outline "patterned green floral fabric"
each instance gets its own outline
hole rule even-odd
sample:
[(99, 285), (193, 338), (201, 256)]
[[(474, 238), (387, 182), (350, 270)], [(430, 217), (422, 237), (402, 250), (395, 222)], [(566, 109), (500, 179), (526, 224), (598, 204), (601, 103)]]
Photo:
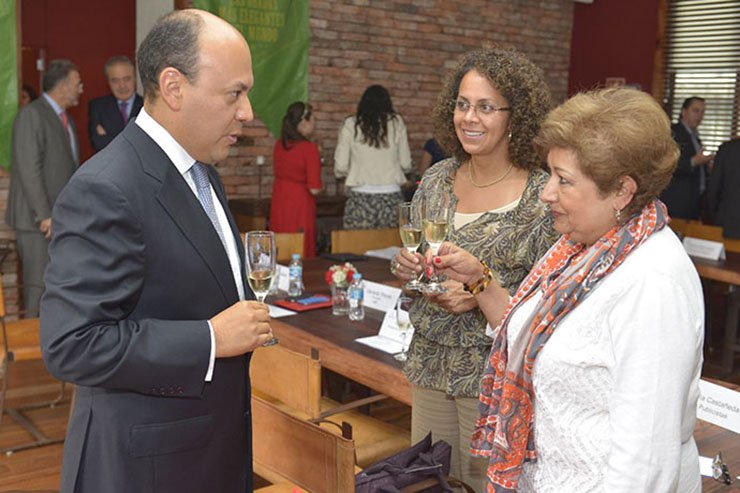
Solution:
[[(486, 319), (478, 308), (462, 314), (452, 314), (419, 295), (412, 306), (410, 316), (414, 329), (405, 371), (412, 384), (441, 391), (453, 396), (478, 397), (481, 376), (493, 341), (485, 335)], [(485, 260), (494, 272), (497, 279), (513, 295), (521, 281), (560, 235), (553, 230), (553, 220), (548, 206), (538, 199), (549, 177), (547, 172), (539, 168), (530, 172), (527, 184), (518, 205), (512, 210), (501, 213), (488, 212), (459, 229), (451, 227), (447, 240), (461, 246), (481, 260)], [(435, 165), (426, 172), (413, 201), (419, 201), (424, 190), (445, 189), (450, 192), (452, 209), (456, 208), (458, 200), (453, 191), (454, 178), (460, 163), (453, 157)], [(425, 243), (420, 251), (427, 247)]]

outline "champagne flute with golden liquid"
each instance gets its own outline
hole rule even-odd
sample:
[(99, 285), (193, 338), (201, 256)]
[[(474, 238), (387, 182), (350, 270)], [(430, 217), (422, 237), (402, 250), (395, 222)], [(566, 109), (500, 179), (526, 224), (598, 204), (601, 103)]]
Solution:
[[(417, 251), (422, 239), (422, 226), (420, 206), (416, 205), (411, 202), (404, 202), (399, 204), (399, 231), (403, 246), (413, 255)], [(425, 284), (419, 281), (418, 276), (415, 276), (403, 286), (404, 289), (421, 291)]]
[[(423, 201), (423, 234), (432, 251), (435, 256), (439, 247), (446, 238), (450, 224), (450, 197), (449, 193), (443, 190), (433, 190), (424, 192)], [(447, 290), (441, 283), (433, 266), (432, 265), (433, 272), (424, 288), (424, 292), (430, 294), (436, 294), (448, 292)]]
[[(246, 233), (246, 258), (247, 276), (249, 284), (258, 302), (263, 303), (269, 291), (274, 278), (276, 266), (276, 247), (274, 233), (270, 231), (251, 231)], [(270, 341), (266, 342), (263, 346), (270, 346), (278, 343), (278, 339), (273, 337)]]

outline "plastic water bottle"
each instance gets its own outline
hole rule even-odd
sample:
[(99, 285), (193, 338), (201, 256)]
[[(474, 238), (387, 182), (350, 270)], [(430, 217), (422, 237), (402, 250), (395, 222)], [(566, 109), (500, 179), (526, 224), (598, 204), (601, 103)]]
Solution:
[(352, 281), (349, 287), (349, 319), (355, 321), (363, 320), (365, 315), (364, 306), (364, 282), (362, 281), (362, 277), (360, 273), (355, 273)]
[(294, 297), (300, 296), (303, 292), (302, 269), (302, 264), (299, 254), (293, 254), (292, 259), (289, 265), (289, 296)]

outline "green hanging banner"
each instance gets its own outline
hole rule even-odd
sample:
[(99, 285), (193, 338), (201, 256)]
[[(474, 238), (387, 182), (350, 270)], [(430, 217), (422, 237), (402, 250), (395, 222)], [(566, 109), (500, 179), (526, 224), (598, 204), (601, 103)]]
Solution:
[(309, 0), (192, 0), (193, 7), (211, 12), (226, 20), (239, 29), (247, 40), (250, 46), (255, 84), (250, 94), (250, 100), (256, 114), (277, 138), (280, 134), (282, 119), (288, 106), (294, 101), (306, 101), (308, 96), (308, 86)]
[(17, 66), (16, 17), (16, 0), (2, 0), (0, 4), (0, 46), (4, 47), (0, 51), (0, 166), (8, 170), (10, 169), (10, 159), (12, 132), (13, 123), (18, 107)]

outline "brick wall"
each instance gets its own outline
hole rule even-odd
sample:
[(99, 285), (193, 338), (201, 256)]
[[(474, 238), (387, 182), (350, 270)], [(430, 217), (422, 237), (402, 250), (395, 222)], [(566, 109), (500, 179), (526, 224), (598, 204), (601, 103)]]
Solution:
[[(462, 53), (489, 43), (501, 43), (515, 46), (543, 69), (556, 101), (564, 100), (567, 90), (573, 10), (573, 0), (310, 0), (309, 101), (314, 105), (317, 122), (315, 140), (320, 145), (323, 162), (323, 178), (328, 194), (343, 193), (333, 176), (333, 153), (340, 124), (345, 117), (353, 113), (364, 89), (371, 84), (381, 84), (389, 89), (396, 110), (405, 120), (415, 164), (420, 159), (422, 146), (432, 131), (429, 115), (444, 75)], [(270, 197), (272, 185), (272, 147), (275, 139), (258, 120), (249, 125), (245, 137), (231, 155), (219, 168), (230, 198)], [(265, 156), (265, 165), (256, 166), (256, 156)]]
[[(544, 70), (556, 101), (564, 100), (567, 90), (573, 11), (573, 0), (310, 0), (309, 101), (314, 105), (317, 122), (315, 138), (320, 147), (323, 160), (323, 176), (327, 194), (344, 193), (333, 177), (333, 153), (340, 122), (353, 112), (364, 89), (371, 84), (382, 84), (389, 89), (396, 110), (406, 121), (414, 161), (418, 164), (423, 144), (431, 135), (430, 112), (445, 73), (462, 53), (489, 43), (511, 44), (524, 53)], [(244, 137), (232, 151), (232, 156), (217, 166), (230, 198), (270, 197), (272, 187), (272, 149), (275, 139), (257, 119), (247, 126)], [(0, 238), (11, 233), (3, 223), (8, 183), (7, 175), (0, 174)], [(13, 280), (16, 271), (15, 252), (2, 264), (2, 272)], [(265, 157), (263, 166), (256, 165), (258, 155)]]

